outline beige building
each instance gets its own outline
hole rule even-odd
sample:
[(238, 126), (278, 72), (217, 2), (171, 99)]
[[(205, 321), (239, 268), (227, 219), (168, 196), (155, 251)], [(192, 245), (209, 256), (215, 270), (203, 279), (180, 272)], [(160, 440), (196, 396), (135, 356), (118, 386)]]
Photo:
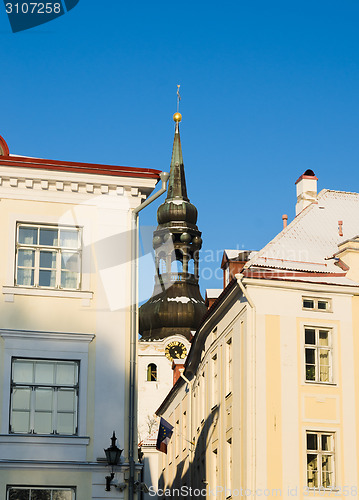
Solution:
[[(147, 169), (57, 161), (10, 155), (5, 141), (0, 137), (0, 224), (2, 231), (0, 242), (1, 265), (0, 270), (0, 381), (2, 389), (0, 400), (0, 498), (8, 500), (64, 500), (117, 499), (128, 498), (129, 462), (129, 396), (131, 277), (131, 220), (133, 210), (151, 193), (159, 179), (159, 172)], [(110, 477), (111, 469), (106, 465), (104, 449), (110, 447), (112, 432), (116, 432), (117, 446), (123, 450), (120, 462), (114, 469), (114, 477), (107, 492), (105, 476)], [(135, 473), (137, 478), (141, 467), (137, 459), (137, 435), (136, 431)]]
[(206, 299), (210, 306), (192, 343), (183, 374), (156, 412), (174, 426), (174, 432), (159, 470), (159, 484), (153, 485), (152, 491), (172, 489), (172, 496), (185, 495), (191, 486), (193, 496), (215, 495), (219, 498), (237, 497), (328, 498), (358, 498), (359, 450), (359, 256), (359, 194), (324, 190), (317, 195), (317, 179), (310, 170), (297, 180), (297, 217), (259, 252), (227, 252), (222, 263), (227, 285), (215, 300), (213, 289)]

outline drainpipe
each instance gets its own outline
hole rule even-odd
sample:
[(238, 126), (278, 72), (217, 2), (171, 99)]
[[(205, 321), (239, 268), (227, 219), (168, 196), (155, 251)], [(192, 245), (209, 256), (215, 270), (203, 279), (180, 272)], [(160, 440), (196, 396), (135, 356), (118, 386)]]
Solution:
[(187, 421), (189, 424), (190, 433), (190, 437), (189, 441), (191, 446), (190, 447), (190, 456), (191, 458), (189, 471), (190, 469), (190, 485), (192, 488), (192, 479), (193, 459), (194, 447), (192, 444), (192, 439), (193, 435), (192, 430), (192, 385), (190, 381), (184, 374), (184, 369), (182, 369), (178, 371), (180, 371), (180, 375), (184, 381), (188, 384), (189, 388), (189, 395), (190, 401), (188, 407), (189, 409), (189, 413)]
[(251, 448), (252, 446), (251, 455), (251, 480), (252, 484), (251, 486), (253, 498), (256, 498), (256, 309), (255, 305), (243, 283), (244, 275), (240, 273), (235, 275), (238, 284), (243, 294), (247, 300), (252, 312), (251, 339), (251, 359), (252, 371), (251, 376), (253, 387), (252, 387), (251, 410), (252, 439)]
[(167, 182), (170, 174), (166, 172), (161, 172), (160, 177), (162, 184), (161, 189), (147, 199), (133, 210), (131, 216), (131, 317), (130, 340), (130, 369), (129, 382), (130, 386), (129, 397), (129, 415), (128, 454), (130, 471), (129, 478), (129, 500), (133, 500), (134, 496), (135, 468), (135, 455), (137, 458), (137, 448), (135, 444), (135, 425), (137, 404), (136, 406), (137, 369), (136, 365), (137, 359), (138, 312), (138, 239), (139, 227), (138, 223), (139, 213), (142, 210), (164, 193), (167, 189)]

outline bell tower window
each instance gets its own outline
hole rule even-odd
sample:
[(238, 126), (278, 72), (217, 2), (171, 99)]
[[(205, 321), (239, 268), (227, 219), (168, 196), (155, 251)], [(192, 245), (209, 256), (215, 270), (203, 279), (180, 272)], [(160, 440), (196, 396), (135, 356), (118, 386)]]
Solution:
[(147, 381), (157, 381), (157, 365), (153, 363), (150, 363), (147, 368)]

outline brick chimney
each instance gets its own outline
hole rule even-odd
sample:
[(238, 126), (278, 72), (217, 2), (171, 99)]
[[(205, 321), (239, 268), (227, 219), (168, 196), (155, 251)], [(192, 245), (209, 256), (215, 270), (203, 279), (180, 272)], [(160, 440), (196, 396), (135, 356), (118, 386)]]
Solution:
[(173, 385), (175, 385), (175, 384), (180, 377), (181, 373), (182, 370), (183, 372), (185, 360), (181, 359), (173, 359), (172, 363), (173, 377)]
[(223, 272), (223, 287), (224, 289), (235, 276), (236, 274), (241, 272), (244, 266), (252, 256), (256, 253), (255, 251), (241, 250), (224, 250), (221, 265)]
[(299, 177), (295, 184), (296, 184), (297, 201), (296, 206), (296, 215), (297, 215), (308, 206), (312, 203), (317, 201), (317, 178), (312, 170), (307, 169), (304, 174)]

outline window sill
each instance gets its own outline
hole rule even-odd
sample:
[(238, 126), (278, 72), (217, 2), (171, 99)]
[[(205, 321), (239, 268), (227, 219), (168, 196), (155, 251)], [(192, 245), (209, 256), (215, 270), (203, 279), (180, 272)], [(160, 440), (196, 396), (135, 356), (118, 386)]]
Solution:
[(303, 306), (302, 310), (306, 312), (314, 312), (319, 313), (317, 312), (322, 313), (320, 312), (327, 313), (332, 313), (333, 311), (329, 309), (321, 309), (305, 308)]
[(2, 434), (0, 437), (0, 445), (3, 444), (17, 443), (20, 444), (48, 444), (52, 446), (58, 444), (66, 445), (67, 444), (80, 446), (89, 444), (90, 438), (86, 436), (43, 435), (25, 434)]
[(305, 380), (304, 383), (307, 384), (311, 385), (326, 386), (337, 386), (337, 383), (333, 382), (321, 382), (317, 381)]
[(13, 295), (23, 295), (42, 296), (55, 297), (76, 298), (90, 300), (93, 298), (93, 292), (89, 291), (73, 290), (68, 290), (50, 289), (44, 288), (26, 287), (6, 286), (2, 286), (2, 292), (5, 296), (5, 300), (9, 302), (13, 302)]

